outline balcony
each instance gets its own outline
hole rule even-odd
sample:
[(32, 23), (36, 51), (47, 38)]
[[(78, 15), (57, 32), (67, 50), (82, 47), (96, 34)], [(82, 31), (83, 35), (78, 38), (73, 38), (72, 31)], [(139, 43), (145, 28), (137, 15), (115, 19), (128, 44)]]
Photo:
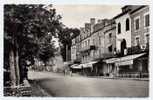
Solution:
[(98, 48), (94, 45), (90, 45), (90, 50), (96, 50)]
[(149, 44), (146, 44), (146, 46), (133, 46), (126, 49), (127, 50), (125, 54), (125, 52), (118, 52), (117, 51), (116, 56), (121, 57), (122, 56), (136, 54), (143, 53), (144, 52), (149, 53)]
[(94, 45), (90, 45), (90, 46), (82, 48), (81, 48), (80, 52), (83, 52), (81, 53), (86, 52), (90, 52), (92, 50), (97, 50), (95, 49), (99, 48)]
[(81, 53), (86, 52), (90, 51), (90, 47), (89, 46), (87, 47), (81, 48), (80, 52), (83, 52)]

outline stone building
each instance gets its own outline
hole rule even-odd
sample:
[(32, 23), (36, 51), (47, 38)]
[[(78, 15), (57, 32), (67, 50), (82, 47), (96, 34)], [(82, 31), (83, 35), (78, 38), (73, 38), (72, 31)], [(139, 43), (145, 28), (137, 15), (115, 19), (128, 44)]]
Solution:
[(136, 9), (130, 13), (131, 17), (131, 23), (132, 21), (131, 30), (132, 34), (131, 38), (132, 46), (134, 46), (141, 45), (139, 46), (143, 49), (145, 49), (148, 43), (149, 43), (149, 38), (150, 30), (149, 26), (150, 28), (150, 19), (149, 6), (140, 6), (140, 7)]
[(136, 67), (138, 71), (144, 74), (145, 73), (149, 73), (149, 43), (150, 27), (150, 17), (149, 6), (148, 6), (144, 5), (146, 6), (141, 6), (138, 8), (134, 10), (130, 13), (131, 17), (132, 24), (131, 27), (132, 36), (131, 37), (132, 47), (137, 47), (136, 50), (137, 48), (140, 49), (135, 51), (139, 51), (136, 53), (140, 53), (142, 52), (146, 53), (146, 56), (140, 57), (140, 58), (136, 60), (136, 65), (133, 67)]
[(122, 8), (122, 12), (121, 13), (114, 17), (114, 19), (116, 23), (116, 49), (117, 53), (122, 53), (120, 54), (124, 55), (124, 51), (126, 48), (131, 47), (131, 26), (130, 28), (131, 24), (131, 20), (129, 12), (132, 10), (131, 7), (132, 6), (126, 6)]
[[(80, 29), (81, 32), (79, 36), (79, 41), (77, 42), (78, 46), (76, 46), (76, 56), (78, 52), (78, 54), (81, 59), (80, 69), (84, 69), (89, 68), (88, 72), (95, 73), (97, 73), (93, 75), (101, 75), (115, 77), (148, 77), (148, 71), (149, 73), (148, 65), (149, 61), (148, 56), (149, 52), (149, 29), (150, 23), (149, 16), (149, 8), (150, 7), (146, 6), (129, 5), (122, 7), (122, 12), (117, 15), (111, 19), (110, 20), (106, 19), (98, 20), (97, 24), (94, 18), (90, 18), (90, 23), (85, 23), (85, 27)], [(135, 47), (139, 47), (137, 46), (141, 47), (135, 49)]]
[(71, 60), (73, 63), (76, 59), (76, 38), (74, 38), (72, 39), (71, 52)]
[(104, 56), (105, 58), (114, 57), (114, 56), (116, 49), (116, 24), (114, 20), (110, 20), (110, 21), (106, 26), (105, 24), (104, 35), (104, 46), (105, 44), (104, 52)]

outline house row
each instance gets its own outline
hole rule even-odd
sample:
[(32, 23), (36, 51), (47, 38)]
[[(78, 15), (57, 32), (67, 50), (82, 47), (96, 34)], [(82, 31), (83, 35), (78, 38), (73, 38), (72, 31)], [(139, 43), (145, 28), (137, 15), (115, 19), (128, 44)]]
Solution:
[(121, 8), (122, 12), (115, 16), (111, 19), (100, 19), (96, 22), (96, 18), (91, 18), (89, 23), (85, 23), (84, 27), (80, 28), (80, 35), (72, 39), (71, 54), (71, 61), (74, 63), (80, 63), (80, 65), (71, 69), (84, 69), (84, 71), (93, 75), (101, 75), (113, 77), (148, 77), (149, 69), (149, 58), (148, 54), (149, 54), (149, 34), (150, 19), (149, 6), (145, 5), (127, 5)]

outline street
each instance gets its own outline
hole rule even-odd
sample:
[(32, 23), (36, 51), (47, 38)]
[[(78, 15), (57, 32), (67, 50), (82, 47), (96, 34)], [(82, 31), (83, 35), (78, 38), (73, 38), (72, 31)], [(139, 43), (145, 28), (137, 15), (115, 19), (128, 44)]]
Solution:
[(30, 71), (28, 75), (30, 80), (35, 80), (39, 86), (49, 94), (54, 97), (88, 97), (92, 96), (101, 97), (107, 97), (107, 96), (111, 97), (115, 96), (124, 97), (147, 97), (149, 94), (149, 81), (130, 80), (109, 79), (95, 78), (86, 77), (78, 76), (68, 76), (70, 75), (64, 76), (63, 74), (59, 74), (51, 72), (34, 72)]

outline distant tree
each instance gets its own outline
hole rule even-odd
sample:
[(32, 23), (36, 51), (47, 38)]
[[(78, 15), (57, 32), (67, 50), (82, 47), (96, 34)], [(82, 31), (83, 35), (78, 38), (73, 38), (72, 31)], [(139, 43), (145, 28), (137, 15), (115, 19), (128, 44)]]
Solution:
[(59, 41), (60, 39), (59, 43), (60, 41), (62, 45), (61, 48), (61, 54), (63, 58), (64, 61), (66, 61), (66, 46), (68, 46), (69, 51), (72, 43), (71, 39), (72, 41), (72, 38), (74, 38), (80, 34), (80, 30), (76, 28), (63, 28), (59, 34)]
[[(50, 40), (52, 36), (57, 36), (59, 33), (61, 29), (61, 24), (59, 20), (61, 19), (61, 16), (56, 14), (56, 10), (50, 5), (46, 6), (42, 5), (5, 5), (4, 8), (4, 37), (5, 43), (4, 47), (5, 65), (3, 66), (7, 65), (11, 71), (10, 74), (12, 85), (17, 85), (23, 82), (23, 80), (26, 76), (25, 75), (28, 64), (25, 62), (29, 61), (30, 62), (29, 66), (30, 65), (34, 63), (34, 59), (35, 57), (39, 57), (44, 61), (45, 61), (51, 56), (53, 56), (54, 48), (52, 44), (48, 44), (44, 41), (46, 41), (46, 35)], [(47, 34), (50, 33), (50, 35)]]
[(44, 63), (46, 67), (47, 63), (51, 57), (54, 57), (55, 55), (56, 48), (54, 46), (54, 42), (51, 41), (51, 38), (48, 37), (48, 35), (44, 38), (42, 39), (44, 39), (42, 43), (40, 43), (40, 48), (38, 54), (38, 55), (41, 61), (42, 60)]

